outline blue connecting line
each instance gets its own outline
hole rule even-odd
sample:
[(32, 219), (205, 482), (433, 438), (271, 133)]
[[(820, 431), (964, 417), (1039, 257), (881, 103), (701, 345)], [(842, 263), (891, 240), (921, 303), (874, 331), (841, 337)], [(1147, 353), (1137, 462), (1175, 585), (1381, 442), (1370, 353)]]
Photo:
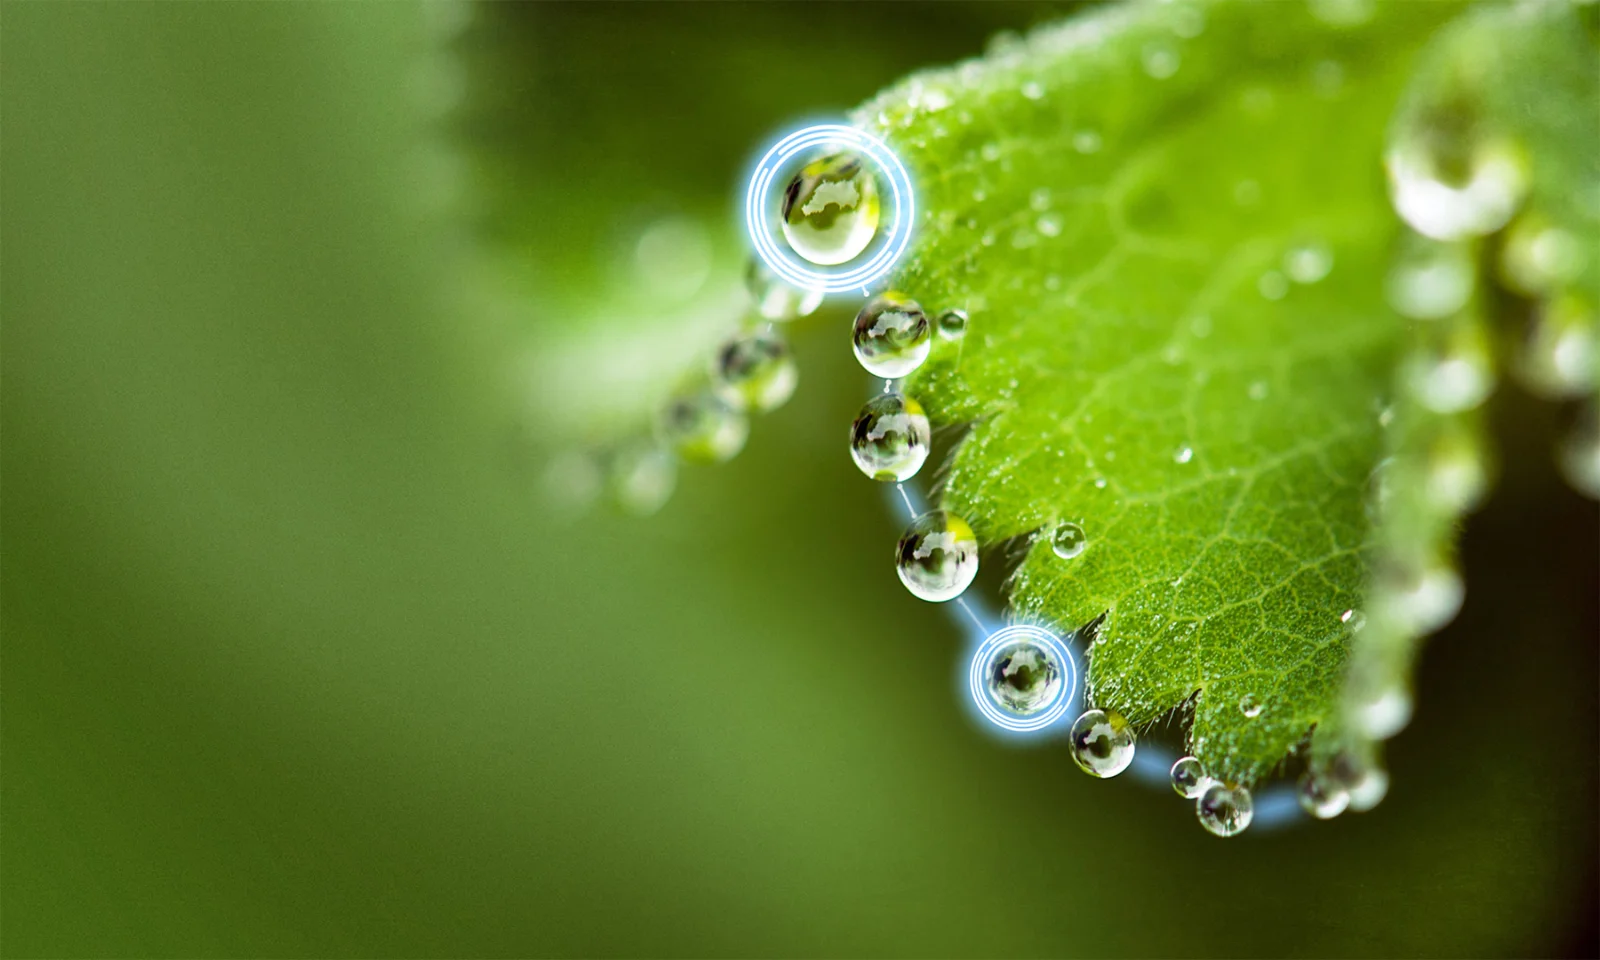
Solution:
[[(1074, 682), (1069, 705), (1060, 720), (1036, 731), (1009, 730), (990, 721), (975, 704), (967, 680), (969, 662), (989, 636), (1006, 624), (976, 591), (971, 589), (943, 606), (966, 640), (957, 675), (960, 697), (986, 732), (1010, 742), (1064, 739), (1082, 708), (1084, 682)], [(1293, 785), (1273, 784), (1254, 793), (1254, 816), (1249, 833), (1267, 832), (1305, 819)], [(1134, 779), (1163, 790), (1171, 790), (1170, 770), (1179, 755), (1161, 744), (1140, 742), (1128, 771)], [(902, 514), (908, 523), (928, 510), (921, 492), (906, 483), (884, 484), (891, 512)], [(1075, 650), (1076, 633), (1064, 637), (1073, 677), (1082, 677)]]

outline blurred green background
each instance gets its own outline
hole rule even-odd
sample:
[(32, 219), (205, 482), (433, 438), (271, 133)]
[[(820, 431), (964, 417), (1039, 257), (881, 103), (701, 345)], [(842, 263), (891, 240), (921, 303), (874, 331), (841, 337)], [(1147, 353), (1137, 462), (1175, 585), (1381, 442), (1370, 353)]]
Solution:
[[(1415, 723), (1390, 746), (1391, 796), (1373, 813), (1222, 842), (1198, 829), (1184, 803), (1137, 783), (1089, 781), (1058, 746), (1016, 750), (973, 728), (955, 696), (956, 631), (897, 586), (887, 559), (896, 524), (844, 455), (844, 433), (865, 385), (829, 323), (796, 338), (803, 388), (726, 468), (689, 470), (662, 514), (646, 520), (555, 510), (539, 494), (540, 420), (527, 455), (514, 358), (578, 314), (535, 310), (526, 318), (463, 309), (460, 232), (428, 202), (440, 136), (470, 144), (468, 235), (534, 260), (527, 283), (565, 305), (618, 211), (655, 203), (710, 217), (731, 202), (750, 150), (787, 121), (846, 108), (912, 67), (978, 53), (989, 33), (1053, 15), (1031, 5), (494, 5), (459, 29), (412, 5), (4, 3), (0, 47), (2, 571), (0, 582), (0, 948), (7, 956), (995, 955), (1592, 955), (1595, 949), (1597, 744), (1596, 508), (1563, 487), (1548, 464), (1557, 412), (1502, 390), (1503, 477), (1493, 502), (1466, 529), (1467, 606), (1424, 655)], [(444, 42), (468, 71), (460, 124), (440, 127), (418, 108), (417, 67)]]

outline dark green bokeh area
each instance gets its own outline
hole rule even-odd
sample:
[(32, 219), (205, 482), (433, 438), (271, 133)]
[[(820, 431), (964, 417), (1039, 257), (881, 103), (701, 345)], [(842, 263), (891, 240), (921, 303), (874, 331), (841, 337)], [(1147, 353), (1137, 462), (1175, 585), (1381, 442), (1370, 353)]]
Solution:
[[(442, 238), (413, 212), (414, 101), (406, 95), (425, 20), (405, 4), (5, 4), (1, 53), (3, 551), (0, 764), (0, 951), (9, 956), (1028, 955), (1493, 956), (1592, 952), (1597, 796), (1596, 507), (1565, 490), (1548, 464), (1556, 412), (1502, 391), (1503, 473), (1493, 503), (1466, 530), (1467, 607), (1424, 656), (1415, 723), (1390, 746), (1391, 796), (1372, 813), (1222, 842), (1200, 831), (1182, 801), (1137, 783), (1090, 781), (1058, 746), (1014, 750), (973, 727), (955, 697), (960, 638), (939, 611), (906, 595), (888, 565), (896, 524), (844, 454), (844, 432), (865, 388), (837, 329), (798, 338), (802, 389), (726, 468), (686, 470), (675, 499), (652, 520), (559, 516), (506, 451), (520, 416), (502, 372), (526, 335), (451, 307)], [(819, 38), (850, 31), (837, 56), (863, 58), (885, 9), (720, 6), (705, 18), (731, 52), (718, 85), (749, 75), (809, 16)], [(602, 83), (619, 34), (651, 30), (660, 10), (531, 8), (528, 57), (547, 47), (590, 69), (570, 82)], [(916, 30), (942, 38), (935, 52), (897, 47), (830, 106), (845, 106), (923, 60), (978, 51), (988, 30), (1040, 11), (935, 7)], [(638, 70), (613, 136), (647, 156), (656, 109)], [(808, 111), (807, 91), (787, 82), (770, 115), (741, 115), (739, 142)], [(595, 189), (590, 173), (542, 156), (547, 190)], [(732, 196), (744, 153), (705, 173)], [(561, 27), (604, 15), (612, 31)]]

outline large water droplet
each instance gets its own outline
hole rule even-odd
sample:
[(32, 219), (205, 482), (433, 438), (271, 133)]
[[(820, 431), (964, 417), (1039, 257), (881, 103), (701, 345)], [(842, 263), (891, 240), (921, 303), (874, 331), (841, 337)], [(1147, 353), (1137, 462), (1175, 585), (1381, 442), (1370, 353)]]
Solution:
[(1136, 747), (1136, 737), (1132, 728), (1118, 712), (1091, 708), (1079, 716), (1072, 726), (1070, 736), (1074, 761), (1083, 771), (1095, 777), (1108, 778), (1120, 774), (1132, 763)]
[(748, 422), (742, 413), (710, 390), (682, 395), (670, 401), (663, 413), (661, 424), (662, 436), (685, 459), (703, 462), (723, 462), (736, 455), (743, 447), (748, 435)]
[(893, 379), (905, 376), (916, 370), (927, 357), (931, 347), (931, 324), (919, 304), (896, 292), (889, 292), (875, 298), (865, 305), (855, 319), (853, 330), (854, 353), (861, 364), (869, 373), (887, 379)]
[(1307, 770), (1298, 781), (1298, 798), (1301, 806), (1309, 814), (1319, 819), (1330, 819), (1344, 812), (1350, 802), (1349, 792), (1343, 785), (1330, 777), (1319, 776)]
[(962, 594), (975, 578), (979, 565), (978, 544), (974, 533), (964, 519), (946, 511), (932, 511), (919, 517), (910, 524), (898, 542), (896, 552), (896, 568), (901, 581), (913, 595), (931, 602), (947, 601)]
[(785, 189), (781, 210), (783, 232), (792, 249), (807, 260), (820, 265), (838, 265), (852, 260), (866, 249), (876, 235), (880, 218), (880, 204), (876, 179), (861, 156), (851, 153), (840, 153), (821, 158), (806, 165), (791, 180)]
[(774, 272), (758, 257), (753, 257), (748, 264), (745, 277), (747, 286), (757, 312), (765, 319), (782, 322), (810, 315), (819, 307), (825, 297), (821, 290), (803, 290), (787, 282)]
[(1434, 561), (1404, 572), (1391, 574), (1383, 580), (1382, 595), (1392, 615), (1417, 633), (1428, 633), (1443, 627), (1451, 621), (1459, 610), (1464, 596), (1464, 588), (1459, 574), (1441, 561)]
[(986, 670), (985, 681), (986, 693), (997, 707), (1016, 717), (1032, 716), (1049, 707), (1061, 692), (1063, 671), (1056, 658), (1047, 647), (1028, 639), (1021, 639), (998, 648), (992, 655)]
[(960, 308), (952, 308), (944, 312), (939, 316), (937, 325), (939, 334), (941, 338), (952, 341), (961, 339), (965, 334), (968, 324), (968, 313)]
[(620, 449), (613, 457), (609, 466), (609, 486), (612, 498), (623, 511), (639, 516), (648, 516), (658, 511), (670, 497), (676, 484), (677, 461), (669, 452), (652, 443), (639, 443)]
[(1361, 697), (1355, 705), (1354, 716), (1355, 723), (1362, 733), (1374, 739), (1388, 739), (1401, 731), (1408, 724), (1413, 712), (1413, 703), (1410, 693), (1398, 683), (1378, 685)]
[(856, 464), (868, 477), (885, 482), (905, 481), (915, 475), (926, 460), (930, 442), (930, 424), (921, 406), (915, 400), (898, 393), (884, 393), (874, 397), (865, 404), (851, 428), (851, 455)]
[(1388, 776), (1374, 757), (1358, 755), (1350, 749), (1339, 752), (1332, 762), (1327, 773), (1331, 780), (1347, 790), (1349, 798), (1348, 809), (1359, 812), (1369, 810), (1378, 805), (1386, 795), (1389, 782)]
[(1080, 525), (1070, 522), (1064, 522), (1057, 525), (1052, 534), (1051, 541), (1052, 551), (1061, 559), (1074, 559), (1083, 553), (1088, 544), (1086, 533)]
[(1196, 803), (1197, 819), (1208, 832), (1221, 837), (1234, 836), (1247, 828), (1253, 819), (1253, 798), (1248, 788), (1241, 785), (1212, 782), (1201, 794)]
[(1420, 234), (1446, 241), (1487, 234), (1505, 225), (1519, 205), (1528, 185), (1527, 160), (1513, 142), (1501, 138), (1469, 134), (1442, 128), (1418, 127), (1401, 131), (1385, 155), (1393, 206), (1403, 219)]
[(1447, 317), (1461, 310), (1471, 297), (1476, 271), (1466, 245), (1441, 243), (1413, 235), (1403, 243), (1386, 283), (1387, 300), (1397, 313), (1412, 319), (1429, 320)]
[(1192, 756), (1184, 756), (1177, 760), (1170, 769), (1170, 778), (1174, 789), (1178, 795), (1187, 799), (1197, 799), (1212, 780), (1207, 774), (1201, 761)]
[(796, 387), (798, 376), (797, 367), (786, 343), (776, 333), (756, 332), (742, 335), (724, 343), (715, 356), (713, 375), (719, 395), (737, 408), (765, 412), (776, 408), (788, 400)]

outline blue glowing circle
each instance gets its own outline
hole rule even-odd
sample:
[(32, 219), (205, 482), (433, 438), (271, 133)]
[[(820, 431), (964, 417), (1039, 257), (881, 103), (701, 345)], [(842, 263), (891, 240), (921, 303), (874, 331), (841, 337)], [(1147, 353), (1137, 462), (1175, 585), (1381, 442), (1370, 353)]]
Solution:
[[(1048, 630), (1033, 624), (1020, 623), (1006, 626), (987, 637), (974, 653), (969, 670), (969, 685), (972, 698), (984, 717), (999, 726), (1011, 731), (1028, 732), (1044, 729), (1060, 719), (1073, 701), (1077, 679), (1076, 661), (1060, 637)], [(990, 659), (1001, 647), (1020, 640), (1033, 641), (1056, 657), (1061, 666), (1062, 678), (1055, 697), (1038, 713), (1023, 718), (1001, 709), (988, 694), (985, 683)]]
[[(746, 214), (747, 229), (758, 255), (776, 274), (797, 287), (831, 293), (863, 289), (887, 273), (904, 252), (908, 244), (915, 212), (915, 198), (909, 175), (893, 151), (879, 139), (850, 126), (835, 124), (809, 126), (786, 136), (767, 151), (752, 174), (747, 193)], [(820, 270), (780, 248), (769, 231), (764, 210), (773, 179), (796, 155), (825, 144), (855, 149), (869, 158), (889, 182), (895, 216), (886, 228), (886, 241), (864, 264), (834, 271)]]

